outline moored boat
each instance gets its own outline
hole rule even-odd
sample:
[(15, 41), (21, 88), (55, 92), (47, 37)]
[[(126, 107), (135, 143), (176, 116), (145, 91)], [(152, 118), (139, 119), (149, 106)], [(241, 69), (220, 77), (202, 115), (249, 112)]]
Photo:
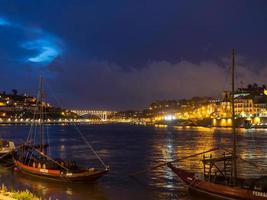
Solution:
[[(262, 183), (262, 178), (248, 180), (242, 179), (237, 179), (238, 184), (235, 186), (226, 184), (226, 182), (221, 182), (221, 183), (214, 181), (215, 182), (203, 180), (197, 176), (198, 174), (181, 169), (170, 163), (168, 165), (177, 176), (181, 178), (181, 179), (188, 187), (190, 192), (193, 192), (200, 195), (211, 197), (216, 199), (247, 200), (267, 200), (267, 192), (266, 187), (267, 185)], [(266, 179), (266, 177), (263, 178)]]
[(16, 154), (14, 158), (15, 170), (24, 174), (50, 180), (64, 182), (91, 182), (95, 181), (104, 175), (109, 172), (109, 168), (103, 161), (83, 135), (79, 129), (78, 131), (82, 138), (89, 147), (100, 163), (101, 167), (92, 166), (90, 167), (79, 166), (76, 162), (72, 160), (56, 159), (49, 155), (47, 149), (49, 148), (49, 144), (45, 143), (45, 122), (46, 104), (44, 101), (43, 83), (43, 79), (41, 77), (40, 82), (37, 104), (36, 109), (34, 114), (35, 118), (34, 122), (29, 132), (26, 143), (20, 147)]
[(60, 167), (56, 167), (56, 165), (47, 167), (48, 162), (50, 161), (45, 161), (37, 163), (33, 160), (27, 163), (27, 164), (17, 160), (16, 159), (15, 164), (18, 170), (26, 174), (38, 177), (57, 181), (64, 182), (92, 182), (96, 180), (101, 177), (109, 171), (109, 169), (107, 168), (103, 170), (98, 170), (94, 168), (83, 169), (81, 168), (75, 168)]
[(230, 152), (230, 155), (226, 155), (225, 152), (222, 157), (212, 158), (212, 156), (208, 157), (207, 159), (204, 155), (203, 161), (204, 172), (202, 177), (197, 173), (179, 168), (170, 162), (168, 163), (168, 167), (188, 186), (189, 190), (208, 197), (213, 199), (250, 200), (267, 200), (267, 177), (265, 176), (259, 178), (251, 179), (246, 179), (238, 178), (237, 174), (238, 170), (237, 164), (237, 160), (239, 157), (236, 150), (237, 146), (236, 132), (235, 129), (236, 125), (234, 99), (235, 87), (234, 83), (235, 75), (235, 52), (233, 49), (232, 62), (232, 91), (231, 98), (233, 141), (232, 150), (226, 152)]

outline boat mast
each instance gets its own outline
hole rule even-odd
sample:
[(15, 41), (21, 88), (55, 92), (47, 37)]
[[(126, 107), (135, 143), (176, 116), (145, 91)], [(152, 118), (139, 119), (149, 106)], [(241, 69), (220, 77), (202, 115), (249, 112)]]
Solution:
[(43, 106), (44, 99), (43, 82), (43, 77), (40, 77), (39, 88), (39, 92), (40, 114), (40, 150), (43, 154), (44, 152), (44, 104)]
[(236, 130), (235, 113), (234, 99), (235, 87), (235, 49), (233, 49), (232, 54), (232, 93), (231, 97), (232, 109), (232, 121), (233, 139), (233, 143), (232, 164), (232, 176), (233, 185), (236, 185), (237, 175), (237, 160), (236, 153), (237, 155), (236, 144)]

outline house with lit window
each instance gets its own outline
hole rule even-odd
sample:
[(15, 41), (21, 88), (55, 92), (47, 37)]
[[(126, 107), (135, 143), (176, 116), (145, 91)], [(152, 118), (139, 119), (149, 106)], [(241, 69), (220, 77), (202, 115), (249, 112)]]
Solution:
[[(235, 114), (238, 119), (239, 123), (243, 118), (243, 124), (247, 122), (252, 123), (250, 124), (260, 123), (260, 122), (265, 120), (264, 117), (267, 117), (267, 90), (265, 86), (259, 86), (256, 84), (252, 84), (254, 85), (248, 85), (248, 87), (246, 88), (240, 88), (235, 92), (234, 97)], [(226, 120), (231, 118), (231, 111), (232, 107), (231, 98), (231, 93), (229, 92), (224, 92), (222, 100), (220, 104), (220, 113), (218, 118), (217, 116), (217, 118)]]

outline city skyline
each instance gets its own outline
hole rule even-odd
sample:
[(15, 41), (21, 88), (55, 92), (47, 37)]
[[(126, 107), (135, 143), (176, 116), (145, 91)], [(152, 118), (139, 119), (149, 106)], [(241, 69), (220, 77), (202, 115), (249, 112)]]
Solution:
[(239, 82), (242, 80), (245, 85), (251, 83), (266, 84), (265, 78), (267, 73), (265, 53), (267, 49), (265, 45), (267, 29), (266, 24), (266, 1), (237, 1), (233, 2), (203, 1), (194, 3), (187, 1), (144, 1), (140, 2), (120, 1), (81, 1), (77, 3), (73, 1), (29, 1), (25, 2), (13, 1), (1, 1), (0, 16), (0, 29), (1, 43), (0, 50), (1, 76), (1, 90), (10, 90), (14, 88), (21, 92), (25, 92), (34, 95), (37, 90), (38, 77), (41, 73), (46, 78), (48, 93), (52, 94), (49, 98), (53, 100), (53, 96), (60, 100), (65, 107), (121, 109), (140, 109), (146, 107), (151, 102), (158, 99), (173, 99), (188, 98), (194, 96), (219, 96), (225, 87), (227, 79), (227, 67), (230, 63), (229, 56), (233, 47), (237, 49)]

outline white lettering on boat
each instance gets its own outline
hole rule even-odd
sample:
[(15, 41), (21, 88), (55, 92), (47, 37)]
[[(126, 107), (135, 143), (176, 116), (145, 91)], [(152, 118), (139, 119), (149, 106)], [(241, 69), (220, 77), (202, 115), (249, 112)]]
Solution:
[(72, 173), (67, 173), (66, 176), (72, 176)]
[(46, 169), (40, 169), (40, 172), (44, 173), (48, 173), (48, 170)]
[(192, 181), (192, 178), (191, 177), (187, 177), (188, 180)]
[(265, 197), (267, 198), (267, 193), (265, 192), (253, 191), (253, 194), (254, 196)]

